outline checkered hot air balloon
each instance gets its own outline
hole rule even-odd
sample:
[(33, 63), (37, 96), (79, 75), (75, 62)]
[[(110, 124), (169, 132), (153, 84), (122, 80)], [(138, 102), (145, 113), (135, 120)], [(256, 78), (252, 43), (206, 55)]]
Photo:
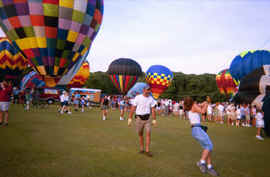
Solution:
[(26, 58), (16, 49), (6, 37), (1, 37), (0, 40), (0, 79), (11, 80), (15, 86), (19, 84), (19, 77), (22, 73), (27, 67), (28, 63)]
[(72, 79), (69, 83), (68, 86), (68, 87), (72, 88), (70, 87), (80, 88), (84, 86), (86, 82), (90, 75), (90, 69), (89, 64), (86, 60), (82, 65), (79, 70)]
[(66, 74), (72, 66), (78, 62), (90, 48), (94, 39), (98, 32), (101, 25), (103, 14), (103, 0), (0, 0), (0, 25), (7, 36), (12, 42), (23, 54), (28, 60), (31, 65), (43, 78), (47, 86), (51, 87), (55, 86), (62, 76)]
[(109, 70), (108, 68), (107, 74), (109, 74), (109, 76), (114, 85), (122, 94), (126, 94), (131, 87), (135, 84), (138, 78), (142, 73), (141, 66), (135, 61), (131, 59), (125, 58), (115, 59), (109, 66)]
[(156, 99), (169, 87), (173, 79), (173, 73), (167, 67), (160, 65), (152, 65), (146, 72), (146, 80), (149, 85), (150, 85), (153, 96)]
[(230, 95), (234, 95), (237, 91), (237, 87), (238, 83), (233, 79), (229, 71), (229, 69), (225, 69), (221, 71), (216, 75), (216, 79), (217, 87), (218, 87), (221, 94)]

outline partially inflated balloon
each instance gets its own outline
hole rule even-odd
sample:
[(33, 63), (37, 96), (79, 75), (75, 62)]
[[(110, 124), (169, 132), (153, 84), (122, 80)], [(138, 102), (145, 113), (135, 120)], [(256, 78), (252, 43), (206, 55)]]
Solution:
[(250, 51), (244, 52), (239, 55), (235, 57), (231, 63), (230, 68), (229, 70), (232, 76), (235, 80), (239, 81), (244, 77), (254, 70), (263, 66), (264, 65), (269, 65), (270, 63), (270, 52), (265, 50), (252, 50), (254, 51)]
[(169, 87), (173, 79), (173, 73), (167, 67), (160, 65), (152, 65), (146, 72), (146, 80), (149, 85), (150, 85), (153, 96), (156, 99)]
[(148, 85), (147, 83), (139, 82), (137, 82), (128, 92), (126, 96), (130, 98), (134, 98), (136, 95), (141, 94), (143, 93), (143, 89)]
[(237, 93), (233, 99), (236, 103), (251, 103), (255, 105), (260, 109), (262, 105), (262, 101), (265, 96), (270, 94), (270, 65), (265, 65), (261, 67), (254, 70), (250, 73), (241, 79), (238, 93)]
[(228, 95), (232, 95), (236, 93), (237, 91), (237, 85), (238, 85), (236, 81), (232, 78), (231, 74), (230, 74), (228, 69), (224, 69), (226, 70), (223, 70), (216, 75), (216, 82), (220, 92), (222, 94)]
[(101, 25), (103, 13), (103, 0), (20, 0), (9, 1), (5, 0), (0, 0), (0, 24), (3, 30), (15, 46), (20, 49), (20, 50), (39, 74), (43, 76), (45, 81), (48, 86), (55, 86), (62, 76), (67, 73), (70, 68), (79, 61), (82, 56), (89, 50), (94, 39)]
[(111, 63), (107, 72), (109, 75), (114, 85), (120, 92), (124, 94), (128, 92), (128, 91), (136, 82), (138, 78), (142, 73), (141, 66), (135, 61), (131, 59), (125, 58), (121, 58), (116, 60), (115, 60)]
[(19, 77), (26, 68), (28, 63), (26, 58), (15, 48), (7, 38), (3, 37), (1, 38), (0, 39), (0, 75), (1, 79), (12, 80), (13, 82), (13, 84), (17, 85), (17, 82), (19, 82)]
[(69, 88), (73, 87), (80, 88), (85, 85), (86, 82), (90, 75), (90, 69), (89, 64), (86, 60), (86, 62), (84, 62), (77, 73), (72, 79), (68, 85)]
[(35, 71), (31, 71), (31, 72), (24, 76), (21, 82), (20, 89), (22, 91), (28, 88), (32, 89), (33, 88), (41, 88), (45, 86), (45, 82), (43, 81), (41, 76), (36, 72)]

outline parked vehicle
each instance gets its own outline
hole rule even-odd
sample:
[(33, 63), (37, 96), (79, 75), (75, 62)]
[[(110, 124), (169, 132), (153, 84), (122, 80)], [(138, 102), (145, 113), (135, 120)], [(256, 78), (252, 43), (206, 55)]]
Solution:
[(50, 88), (43, 88), (45, 89), (41, 89), (40, 98), (40, 100), (45, 101), (49, 104), (52, 104), (58, 101), (59, 101), (59, 96), (60, 98), (61, 91), (60, 89)]
[(100, 102), (101, 91), (100, 89), (96, 89), (82, 88), (71, 88), (69, 92), (71, 97), (73, 96), (75, 92), (78, 92), (81, 96), (85, 96), (88, 100), (91, 103), (95, 104), (99, 104)]

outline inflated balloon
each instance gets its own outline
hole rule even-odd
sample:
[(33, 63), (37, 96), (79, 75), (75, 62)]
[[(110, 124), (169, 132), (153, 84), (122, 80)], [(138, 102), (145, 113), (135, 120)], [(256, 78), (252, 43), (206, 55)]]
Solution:
[(31, 72), (24, 76), (21, 82), (20, 89), (22, 91), (28, 88), (32, 89), (33, 88), (41, 88), (45, 86), (45, 82), (43, 81), (41, 76), (36, 72), (35, 71), (31, 71)]
[(146, 72), (146, 80), (149, 85), (150, 85), (153, 96), (156, 99), (169, 87), (173, 79), (173, 73), (167, 67), (160, 65), (152, 65)]
[(19, 77), (22, 73), (27, 67), (28, 63), (26, 58), (15, 48), (7, 38), (3, 37), (1, 37), (0, 40), (0, 78), (3, 79), (8, 80), (12, 80), (13, 82), (13, 84), (17, 85), (17, 82), (19, 82)]
[(103, 15), (103, 0), (28, 0), (13, 0), (15, 1), (0, 0), (0, 24), (3, 30), (11, 41), (27, 58), (30, 63), (40, 75), (42, 75), (46, 84), (52, 86), (56, 84), (64, 74), (66, 74), (71, 67), (79, 61), (82, 56), (89, 50), (94, 39), (97, 34), (101, 24)]
[(86, 82), (90, 75), (90, 69), (89, 64), (86, 60), (82, 65), (79, 70), (72, 79), (68, 85), (69, 88), (73, 87), (80, 88), (85, 85)]
[(125, 58), (115, 59), (109, 66), (109, 70), (108, 68), (107, 74), (109, 74), (110, 78), (112, 81), (114, 85), (120, 92), (124, 94), (128, 92), (128, 91), (136, 82), (138, 78), (142, 73), (141, 66), (135, 61), (131, 59)]
[(259, 108), (261, 108), (263, 102), (262, 101), (265, 96), (270, 94), (270, 65), (265, 65), (261, 67), (257, 69), (256, 69), (241, 79), (239, 88), (238, 93), (234, 96), (233, 100), (237, 103), (249, 103), (255, 105)]
[(64, 86), (68, 85), (68, 84), (76, 74), (78, 72), (88, 55), (90, 50), (88, 50), (87, 53), (76, 62), (70, 70), (69, 68), (69, 70), (61, 79), (57, 84), (59, 86)]
[(134, 98), (136, 95), (141, 94), (143, 93), (143, 89), (148, 85), (147, 83), (139, 82), (137, 82), (128, 92), (126, 96), (130, 98)]
[(265, 50), (253, 50), (255, 51), (250, 51), (244, 52), (239, 55), (235, 57), (231, 63), (230, 68), (229, 70), (232, 76), (235, 80), (239, 81), (245, 76), (254, 70), (263, 66), (264, 65), (270, 64), (270, 52)]
[(237, 91), (237, 87), (238, 83), (232, 78), (231, 74), (230, 74), (228, 69), (224, 69), (226, 70), (223, 70), (216, 75), (216, 82), (218, 87), (221, 94), (230, 95), (234, 95)]

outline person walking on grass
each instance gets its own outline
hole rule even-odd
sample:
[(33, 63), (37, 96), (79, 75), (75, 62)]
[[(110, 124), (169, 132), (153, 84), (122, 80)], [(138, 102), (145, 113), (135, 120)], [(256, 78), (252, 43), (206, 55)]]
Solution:
[(126, 97), (122, 98), (121, 99), (118, 104), (119, 104), (120, 114), (120, 120), (124, 120), (124, 116), (126, 109), (125, 110), (126, 102)]
[(62, 113), (67, 112), (69, 114), (71, 114), (71, 112), (70, 108), (68, 104), (69, 100), (69, 96), (68, 92), (64, 91), (63, 92), (61, 96), (60, 95), (60, 99), (61, 105), (60, 114), (64, 114)]
[[(130, 112), (128, 122), (128, 126), (131, 126), (133, 115), (135, 111), (135, 118), (136, 130), (138, 134), (139, 137), (140, 149), (139, 153), (144, 154), (145, 154), (149, 157), (153, 156), (151, 152), (150, 152), (151, 132), (151, 127), (152, 123), (155, 127), (156, 125), (156, 115), (155, 110), (156, 102), (150, 94), (151, 92), (149, 85), (146, 85), (143, 89), (143, 94), (137, 95), (134, 100)], [(145, 150), (144, 148), (144, 129), (146, 132), (146, 139)]]
[(200, 123), (200, 114), (206, 111), (208, 105), (206, 101), (201, 104), (201, 106), (195, 103), (195, 101), (190, 97), (186, 97), (184, 101), (184, 109), (188, 111), (188, 116), (191, 124), (192, 130), (192, 135), (201, 145), (203, 149), (203, 151), (201, 155), (200, 161), (197, 162), (197, 165), (200, 169), (202, 173), (207, 173), (213, 176), (218, 176), (218, 174), (214, 169), (212, 165), (212, 163), (211, 154), (213, 149), (213, 145), (211, 140), (206, 132), (205, 128)]
[[(12, 95), (12, 86), (10, 82), (9, 83), (5, 81), (4, 81), (0, 83), (0, 125), (4, 122), (4, 125), (7, 126), (8, 124), (8, 111), (10, 103), (11, 93)], [(4, 121), (3, 120), (4, 117)]]
[(107, 118), (108, 111), (109, 107), (109, 100), (107, 96), (104, 96), (104, 97), (101, 102), (102, 117), (102, 120), (106, 120)]

